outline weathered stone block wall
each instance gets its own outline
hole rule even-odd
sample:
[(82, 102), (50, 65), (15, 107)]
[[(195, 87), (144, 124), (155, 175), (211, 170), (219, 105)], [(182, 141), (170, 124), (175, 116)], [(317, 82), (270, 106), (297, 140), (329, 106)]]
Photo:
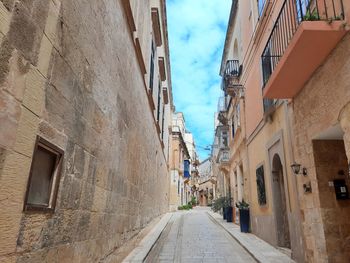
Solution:
[[(303, 190), (303, 184), (311, 181), (313, 193), (305, 195), (300, 191), (299, 199), (303, 222), (303, 230), (306, 248), (306, 262), (328, 262), (325, 232), (328, 222), (326, 221), (320, 222), (321, 212), (320, 196), (324, 194), (324, 189), (318, 180), (314, 155), (312, 140), (323, 131), (339, 123), (340, 114), (345, 107), (350, 101), (350, 85), (349, 81), (350, 75), (350, 36), (348, 33), (328, 58), (312, 77), (301, 92), (294, 98), (294, 119), (293, 130), (294, 136), (296, 161), (300, 163), (308, 169), (308, 177), (298, 177), (298, 188)], [(344, 137), (344, 143), (348, 146), (348, 132)]]
[[(334, 188), (327, 184), (335, 179), (345, 179), (348, 186), (350, 186), (350, 183), (348, 167), (348, 161), (345, 153), (344, 142), (341, 140), (317, 140), (313, 142), (313, 147), (317, 177), (320, 195), (320, 209), (322, 217), (313, 219), (316, 221), (318, 220), (323, 222), (328, 256), (329, 262), (347, 262), (350, 257), (350, 224), (349, 220), (350, 214), (350, 200), (336, 200)], [(339, 175), (340, 170), (344, 172), (344, 175)]]
[[(152, 219), (168, 210), (169, 177), (165, 151), (161, 145), (154, 118), (146, 93), (144, 77), (140, 70), (133, 42), (120, 1), (108, 0), (91, 1), (49, 0), (12, 1), (4, 0), (0, 5), (0, 124), (0, 262), (119, 262), (118, 249)], [(42, 136), (65, 151), (62, 176), (60, 181), (56, 211), (52, 214), (22, 212), (25, 193), (36, 135)], [(151, 42), (151, 21), (146, 20), (142, 42)], [(140, 13), (150, 12), (150, 5), (143, 5)], [(149, 53), (144, 53), (145, 59), (149, 57)]]

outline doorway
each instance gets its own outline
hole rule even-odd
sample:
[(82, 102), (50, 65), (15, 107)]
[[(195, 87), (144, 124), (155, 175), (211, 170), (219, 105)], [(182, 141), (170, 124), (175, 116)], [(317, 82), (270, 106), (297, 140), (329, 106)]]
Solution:
[(290, 234), (289, 229), (289, 225), (287, 211), (287, 205), (286, 198), (285, 185), (283, 173), (283, 166), (279, 155), (275, 154), (273, 158), (272, 167), (272, 190), (274, 198), (274, 209), (276, 225), (277, 241), (278, 247), (291, 248)]

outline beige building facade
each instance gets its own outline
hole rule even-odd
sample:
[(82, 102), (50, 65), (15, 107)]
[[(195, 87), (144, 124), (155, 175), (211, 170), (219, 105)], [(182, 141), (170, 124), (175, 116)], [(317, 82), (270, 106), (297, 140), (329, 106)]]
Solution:
[(192, 192), (192, 186), (190, 182), (191, 176), (191, 166), (193, 162), (194, 164), (193, 158), (196, 158), (196, 154), (193, 137), (186, 129), (185, 119), (182, 112), (174, 112), (172, 122), (172, 134), (171, 141), (172, 145), (171, 150), (171, 154), (170, 171), (171, 175), (170, 182), (170, 200), (169, 204), (170, 208), (170, 211), (176, 211), (179, 206), (185, 205), (191, 200)]
[(213, 201), (216, 197), (216, 179), (213, 175), (212, 166), (212, 162), (211, 158), (207, 158), (207, 159), (201, 162), (198, 166), (199, 179), (198, 182), (198, 195), (197, 199), (200, 206), (211, 206)]
[[(230, 183), (230, 193), (235, 202), (243, 198), (250, 203), (251, 231), (258, 236), (273, 245), (291, 253), (292, 258), (299, 262), (347, 262), (350, 258), (348, 250), (349, 234), (348, 230), (349, 204), (347, 189), (349, 185), (349, 86), (348, 82), (349, 38), (349, 13), (350, 3), (346, 1), (296, 1), (292, 0), (280, 1), (233, 1), (220, 73), (223, 78), (225, 103), (218, 120), (230, 131), (229, 153), (230, 159), (220, 163), (226, 172), (221, 184)], [(240, 122), (237, 128), (237, 114)]]
[(154, 218), (168, 211), (169, 197), (169, 145), (172, 116), (172, 102), (165, 1), (154, 0), (150, 1), (107, 0), (101, 1), (63, 1), (57, 0), (35, 1), (0, 1), (0, 39), (1, 43), (0, 104), (0, 262), (121, 262), (120, 249)]

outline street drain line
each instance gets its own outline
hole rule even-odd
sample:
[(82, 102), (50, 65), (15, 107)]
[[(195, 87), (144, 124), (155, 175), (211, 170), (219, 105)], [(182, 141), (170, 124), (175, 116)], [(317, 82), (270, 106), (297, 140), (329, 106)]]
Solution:
[(177, 236), (176, 246), (175, 251), (175, 258), (174, 262), (176, 263), (181, 262), (182, 248), (182, 241), (183, 233), (184, 219), (184, 215), (181, 215), (179, 225)]
[(166, 226), (161, 233), (157, 240), (153, 245), (143, 262), (148, 263), (154, 263), (155, 261), (156, 256), (158, 255), (161, 250), (168, 235), (170, 231), (175, 220), (173, 216), (172, 217), (168, 222)]
[(245, 246), (241, 245), (243, 244), (233, 235), (222, 225), (213, 217), (210, 213), (206, 212), (209, 218), (212, 222), (220, 227), (231, 237), (248, 253), (256, 262), (261, 263), (263, 263), (257, 259), (254, 254), (252, 254)]

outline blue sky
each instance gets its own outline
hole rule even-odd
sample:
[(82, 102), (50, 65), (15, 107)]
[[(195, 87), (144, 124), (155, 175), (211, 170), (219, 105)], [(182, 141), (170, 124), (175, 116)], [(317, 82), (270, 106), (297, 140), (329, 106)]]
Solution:
[(203, 147), (212, 144), (214, 131), (214, 114), (217, 108), (217, 102), (221, 92), (220, 88), (221, 80), (219, 73), (222, 53), (229, 16), (232, 0), (167, 0), (168, 29), (169, 33), (170, 51), (172, 74), (172, 85), (176, 110), (184, 113), (186, 122), (187, 129), (194, 134), (197, 150), (202, 161), (208, 157), (209, 152), (200, 147)]

